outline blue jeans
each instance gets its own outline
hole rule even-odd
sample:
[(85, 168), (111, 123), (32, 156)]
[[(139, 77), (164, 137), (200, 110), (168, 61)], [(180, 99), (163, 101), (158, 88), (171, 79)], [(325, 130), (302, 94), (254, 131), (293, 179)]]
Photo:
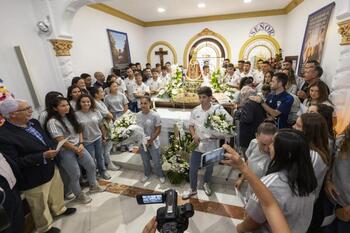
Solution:
[(96, 163), (99, 173), (106, 171), (105, 163), (103, 153), (102, 142), (102, 138), (98, 138), (100, 139), (94, 141), (94, 142), (87, 144), (84, 143), (84, 146), (86, 149), (90, 154)]
[(123, 111), (119, 111), (121, 112), (112, 112), (113, 117), (114, 119), (118, 119), (123, 113)]
[(150, 160), (152, 159), (153, 162), (155, 167), (155, 173), (156, 173), (158, 177), (164, 177), (161, 164), (160, 149), (158, 148), (156, 149), (153, 144), (147, 148), (147, 152), (146, 150), (145, 152), (143, 146), (140, 147), (140, 151), (143, 162), (144, 170), (144, 175), (148, 177), (151, 175), (151, 165)]
[(110, 159), (110, 153), (113, 146), (113, 142), (112, 140), (108, 140), (104, 145), (103, 143), (103, 151), (104, 161), (106, 165), (110, 164), (111, 160)]
[[(203, 153), (197, 151), (193, 151), (191, 156), (190, 163), (190, 168), (189, 172), (190, 178), (190, 185), (192, 190), (197, 190), (198, 168), (199, 170), (201, 160), (201, 156)], [(204, 183), (209, 183), (212, 176), (213, 170), (214, 165), (211, 165), (205, 168)]]
[(96, 167), (92, 157), (86, 149), (84, 148), (82, 157), (80, 157), (70, 150), (61, 150), (59, 157), (59, 165), (64, 169), (67, 174), (69, 178), (69, 186), (73, 193), (77, 196), (81, 193), (81, 189), (79, 181), (80, 175), (80, 169), (79, 165), (83, 167), (86, 171), (89, 184), (91, 186), (97, 185), (96, 174)]
[(128, 105), (128, 106), (130, 110), (130, 111), (135, 112), (135, 113), (139, 111), (137, 101), (133, 102), (130, 101)]

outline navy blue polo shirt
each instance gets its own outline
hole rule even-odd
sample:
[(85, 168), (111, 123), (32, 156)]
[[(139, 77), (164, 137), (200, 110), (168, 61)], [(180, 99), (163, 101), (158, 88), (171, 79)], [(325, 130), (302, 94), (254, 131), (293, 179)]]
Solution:
[(266, 104), (270, 106), (272, 108), (282, 113), (280, 115), (276, 117), (277, 121), (277, 125), (279, 129), (288, 127), (287, 126), (288, 115), (289, 115), (294, 99), (290, 94), (285, 91), (277, 95), (275, 93), (268, 95), (267, 99), (266, 100)]

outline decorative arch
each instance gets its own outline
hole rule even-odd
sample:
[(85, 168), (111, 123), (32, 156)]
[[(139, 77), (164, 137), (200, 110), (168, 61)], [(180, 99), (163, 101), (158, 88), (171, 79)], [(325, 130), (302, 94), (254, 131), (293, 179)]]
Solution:
[(149, 48), (147, 54), (147, 62), (150, 63), (151, 63), (151, 53), (153, 49), (157, 46), (162, 45), (168, 47), (171, 51), (173, 55), (173, 58), (174, 64), (177, 64), (177, 54), (175, 49), (171, 44), (166, 41), (157, 41), (153, 43)]
[[(245, 59), (244, 55), (247, 49), (249, 49), (250, 46), (255, 45), (253, 44), (260, 41), (264, 41), (267, 42), (273, 46), (276, 52), (277, 52), (280, 50), (280, 46), (277, 40), (272, 37), (273, 36), (263, 35), (255, 35), (246, 41), (241, 48), (239, 55), (239, 59)], [(256, 46), (251, 47), (254, 48), (256, 48)], [(264, 47), (266, 47), (265, 45)]]
[(192, 37), (188, 42), (185, 47), (183, 58), (183, 65), (186, 69), (188, 64), (188, 59), (190, 51), (190, 49), (192, 46), (194, 44), (199, 40), (204, 38), (205, 37), (213, 38), (217, 40), (223, 44), (224, 46), (225, 51), (227, 55), (226, 59), (227, 58), (231, 59), (232, 55), (231, 51), (231, 47), (227, 40), (220, 34), (210, 30), (211, 29), (205, 28), (200, 32)]

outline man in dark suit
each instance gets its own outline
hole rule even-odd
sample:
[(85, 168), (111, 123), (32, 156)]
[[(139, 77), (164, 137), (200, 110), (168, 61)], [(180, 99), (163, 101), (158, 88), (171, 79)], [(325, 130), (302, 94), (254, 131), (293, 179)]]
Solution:
[(8, 157), (8, 161), (15, 173), (18, 183), (19, 188), (23, 193), (30, 207), (36, 229), (40, 233), (44, 232), (51, 233), (61, 232), (58, 228), (52, 227), (52, 216), (69, 215), (75, 213), (76, 208), (66, 208), (64, 203), (63, 184), (57, 168), (55, 164), (55, 158), (58, 152), (53, 149), (55, 145), (42, 128), (37, 120), (31, 119), (32, 113), (32, 109), (26, 101), (9, 99), (0, 104), (0, 112), (6, 119), (4, 125), (0, 127), (0, 151)]

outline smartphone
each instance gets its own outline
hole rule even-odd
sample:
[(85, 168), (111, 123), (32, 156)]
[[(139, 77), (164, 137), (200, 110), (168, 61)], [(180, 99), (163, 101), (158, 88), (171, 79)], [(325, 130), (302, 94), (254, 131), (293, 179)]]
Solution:
[(223, 148), (219, 148), (212, 151), (202, 154), (201, 161), (201, 167), (206, 167), (215, 163), (219, 163), (220, 161), (225, 159), (224, 154), (225, 154), (225, 150)]
[(137, 202), (139, 204), (155, 204), (164, 203), (165, 201), (165, 194), (141, 194), (136, 196)]

